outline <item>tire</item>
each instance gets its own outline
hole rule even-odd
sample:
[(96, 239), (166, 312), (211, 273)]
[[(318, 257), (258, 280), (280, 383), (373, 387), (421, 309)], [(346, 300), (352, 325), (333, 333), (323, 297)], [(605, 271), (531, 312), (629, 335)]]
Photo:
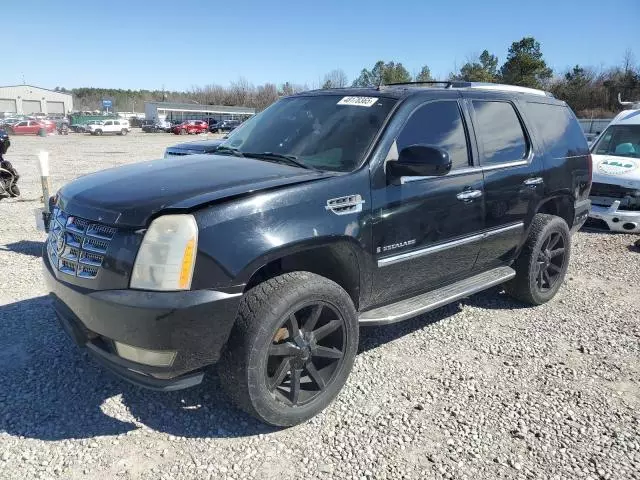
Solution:
[(554, 297), (563, 283), (569, 263), (571, 248), (571, 237), (569, 229), (565, 221), (561, 218), (553, 215), (543, 214), (536, 214), (533, 219), (529, 235), (521, 252), (513, 265), (517, 275), (504, 285), (505, 291), (513, 297), (523, 302), (535, 305), (546, 303)]
[(124, 136), (126, 136), (128, 132), (127, 129), (122, 129), (121, 131), (121, 135)]
[(95, 131), (95, 134), (99, 136), (101, 136), (103, 133), (103, 131), (98, 129), (98, 130)]
[(188, 134), (187, 130), (185, 129), (180, 129), (179, 134), (180, 135), (184, 135)]
[(222, 386), (235, 405), (266, 423), (275, 426), (292, 426), (303, 422), (319, 413), (331, 403), (343, 386), (351, 370), (357, 352), (359, 331), (355, 308), (348, 294), (335, 282), (310, 272), (291, 272), (265, 281), (246, 293), (241, 303), (236, 321), (225, 350), (218, 365)]

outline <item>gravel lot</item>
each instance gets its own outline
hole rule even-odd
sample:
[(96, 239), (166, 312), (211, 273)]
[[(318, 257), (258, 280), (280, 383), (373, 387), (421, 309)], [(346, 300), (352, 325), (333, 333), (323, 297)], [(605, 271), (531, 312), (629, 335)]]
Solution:
[(40, 250), (44, 235), (35, 230), (32, 210), (38, 206), (39, 180), (36, 166), (38, 149), (51, 152), (53, 191), (78, 175), (129, 162), (162, 156), (165, 147), (185, 139), (173, 135), (133, 133), (126, 137), (55, 136), (46, 138), (16, 137), (7, 157), (21, 173), (22, 199), (0, 201), (0, 479), (62, 478), (69, 479), (345, 478), (568, 479), (640, 479), (640, 253), (631, 248), (634, 236), (579, 232), (576, 236), (568, 281), (552, 303), (536, 308), (526, 308), (494, 289), (400, 325), (362, 330), (360, 350), (349, 383), (333, 405), (307, 424), (285, 430), (270, 429), (229, 406), (213, 373), (202, 386), (182, 392), (160, 393), (140, 390), (110, 376), (71, 343), (56, 322), (42, 284)]

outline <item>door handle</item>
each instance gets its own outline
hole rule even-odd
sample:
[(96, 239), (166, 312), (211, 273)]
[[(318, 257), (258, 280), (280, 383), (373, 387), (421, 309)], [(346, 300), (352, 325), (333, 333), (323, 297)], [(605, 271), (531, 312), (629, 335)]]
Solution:
[(543, 183), (543, 178), (541, 177), (533, 177), (531, 178), (525, 179), (523, 183), (528, 186), (535, 186)]
[(457, 199), (465, 201), (473, 200), (482, 196), (482, 191), (480, 190), (464, 190), (456, 195)]

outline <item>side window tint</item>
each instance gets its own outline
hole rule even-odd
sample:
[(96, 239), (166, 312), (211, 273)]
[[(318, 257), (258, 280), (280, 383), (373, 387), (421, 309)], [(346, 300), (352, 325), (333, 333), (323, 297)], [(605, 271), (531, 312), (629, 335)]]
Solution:
[(526, 105), (527, 111), (527, 118), (531, 120), (542, 137), (549, 154), (553, 158), (564, 158), (568, 157), (588, 154), (588, 146), (583, 131), (575, 117), (569, 108), (562, 105), (557, 105), (531, 102)]
[(519, 119), (512, 104), (506, 102), (473, 100), (472, 102), (475, 113), (475, 126), (484, 155), (482, 164), (491, 165), (516, 161), (524, 159), (527, 153), (527, 142)]
[(469, 166), (469, 159), (465, 129), (457, 101), (436, 101), (424, 105), (413, 113), (397, 138), (397, 146), (399, 151), (406, 147), (418, 144), (429, 145), (439, 147), (447, 151), (452, 162), (452, 168), (463, 168)]

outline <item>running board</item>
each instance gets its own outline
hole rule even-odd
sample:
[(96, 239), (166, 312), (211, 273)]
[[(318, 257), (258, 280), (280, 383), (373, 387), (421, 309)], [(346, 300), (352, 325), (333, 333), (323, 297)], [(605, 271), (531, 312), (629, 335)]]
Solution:
[(423, 294), (400, 301), (396, 303), (360, 313), (359, 318), (359, 324), (367, 326), (382, 325), (389, 324), (405, 320), (438, 308), (486, 289), (500, 284), (513, 278), (517, 273), (510, 267), (499, 267), (474, 276)]

